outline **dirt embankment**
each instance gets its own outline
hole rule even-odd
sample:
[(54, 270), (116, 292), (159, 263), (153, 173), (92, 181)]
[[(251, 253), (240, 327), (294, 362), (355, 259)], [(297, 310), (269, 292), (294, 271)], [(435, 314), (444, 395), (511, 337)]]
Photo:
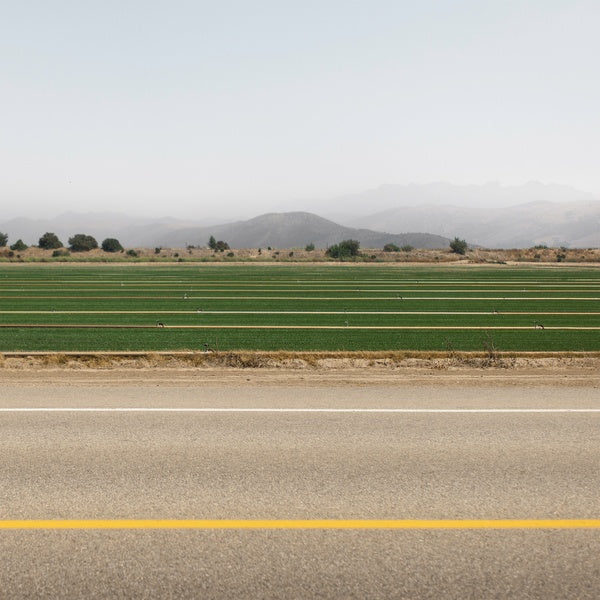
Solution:
[(509, 371), (534, 370), (557, 372), (566, 370), (600, 374), (600, 352), (578, 353), (512, 353), (490, 352), (247, 352), (163, 352), (147, 353), (141, 352), (67, 353), (10, 353), (0, 354), (0, 370), (57, 369), (82, 370), (154, 369), (181, 370), (275, 369), (300, 371), (357, 370), (364, 371), (401, 371), (417, 370), (428, 371), (471, 370), (476, 369)]
[[(310, 251), (298, 248), (278, 249), (238, 248), (225, 252), (214, 252), (207, 248), (198, 247), (180, 248), (136, 248), (127, 253), (111, 253), (97, 249), (85, 252), (70, 252), (63, 250), (57, 256), (55, 251), (32, 247), (22, 251), (0, 250), (0, 262), (20, 264), (30, 262), (63, 263), (80, 262), (132, 264), (149, 263), (160, 264), (198, 262), (234, 264), (240, 261), (247, 263), (306, 263), (341, 264), (326, 255), (324, 248)], [(468, 265), (536, 263), (565, 265), (600, 263), (600, 248), (557, 248), (536, 247), (519, 249), (496, 249), (474, 248), (468, 250), (465, 255), (453, 253), (449, 248), (433, 249), (412, 249), (404, 251), (388, 252), (378, 249), (363, 248), (356, 259), (343, 264), (404, 263)]]

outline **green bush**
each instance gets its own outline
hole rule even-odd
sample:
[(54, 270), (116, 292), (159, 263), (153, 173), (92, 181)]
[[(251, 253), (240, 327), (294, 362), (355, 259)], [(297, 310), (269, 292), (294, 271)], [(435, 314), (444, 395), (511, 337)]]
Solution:
[(95, 238), (92, 236), (84, 234), (77, 234), (68, 239), (69, 249), (73, 252), (80, 252), (89, 251), (98, 248), (98, 244)]
[(51, 232), (47, 232), (38, 240), (38, 246), (43, 249), (54, 249), (63, 247), (63, 244), (56, 235), (55, 233)]
[(311, 242), (305, 246), (305, 251), (310, 252), (314, 251), (315, 250), (315, 246), (314, 243)]
[(337, 258), (341, 259), (345, 258), (354, 257), (359, 254), (360, 243), (358, 241), (349, 239), (350, 240), (344, 240), (339, 243), (332, 246), (327, 249), (326, 254), (333, 258)]
[(118, 239), (113, 238), (106, 238), (101, 245), (103, 252), (122, 252), (123, 248)]
[(393, 243), (384, 244), (383, 251), (388, 252), (398, 252), (400, 249), (400, 247)]
[(451, 241), (449, 245), (453, 253), (463, 255), (466, 253), (468, 246), (466, 241), (455, 237), (453, 241)]
[(10, 249), (14, 251), (23, 251), (27, 249), (29, 247), (20, 239), (18, 239), (15, 243), (10, 246)]

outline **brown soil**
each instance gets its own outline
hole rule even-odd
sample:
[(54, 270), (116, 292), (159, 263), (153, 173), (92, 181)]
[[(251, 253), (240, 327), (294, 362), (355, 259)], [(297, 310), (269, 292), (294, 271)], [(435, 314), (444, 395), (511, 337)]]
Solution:
[(313, 387), (434, 386), (523, 387), (600, 388), (600, 353), (522, 353), (518, 354), (470, 352), (459, 353), (429, 352), (296, 352), (222, 352), (218, 353), (182, 352), (147, 353), (140, 352), (74, 353), (35, 353), (5, 353), (0, 356), (0, 384), (26, 386), (51, 385), (90, 385), (102, 387), (114, 385), (207, 386), (243, 386)]
[(104, 372), (126, 371), (139, 373), (141, 377), (160, 371), (170, 378), (183, 373), (192, 376), (212, 374), (226, 376), (236, 373), (264, 377), (269, 373), (276, 374), (276, 379), (282, 382), (291, 374), (294, 380), (305, 377), (321, 379), (340, 373), (340, 378), (353, 381), (421, 376), (428, 377), (437, 374), (456, 375), (473, 377), (500, 376), (505, 379), (518, 378), (526, 375), (541, 379), (582, 378), (600, 381), (600, 353), (493, 353), (471, 352), (460, 353), (394, 352), (317, 353), (259, 352), (181, 352), (147, 353), (6, 353), (0, 356), (0, 380), (12, 373), (25, 371)]
[[(129, 261), (129, 264), (137, 264), (141, 261), (157, 264), (164, 262), (206, 261), (233, 264), (237, 261), (259, 262), (263, 264), (276, 263), (313, 262), (328, 264), (341, 264), (337, 261), (331, 261), (322, 249), (308, 252), (302, 249), (277, 249), (269, 251), (265, 249), (248, 248), (231, 250), (234, 256), (228, 256), (228, 252), (214, 253), (207, 248), (164, 248), (158, 253), (148, 248), (136, 248), (137, 257), (130, 257), (123, 253), (106, 253), (99, 249), (87, 252), (73, 253), (66, 257), (51, 258), (53, 251), (33, 247), (21, 252), (11, 252), (7, 249), (0, 251), (0, 259), (21, 265), (25, 261), (73, 262), (98, 261)], [(341, 263), (345, 264), (366, 264), (389, 263), (448, 264), (460, 266), (472, 265), (535, 264), (539, 263), (552, 264), (560, 266), (569, 265), (600, 263), (600, 248), (580, 249), (551, 248), (505, 249), (486, 249), (480, 248), (470, 249), (464, 256), (453, 253), (448, 249), (415, 249), (409, 252), (385, 252), (381, 249), (366, 249), (361, 249), (361, 259), (365, 263)]]

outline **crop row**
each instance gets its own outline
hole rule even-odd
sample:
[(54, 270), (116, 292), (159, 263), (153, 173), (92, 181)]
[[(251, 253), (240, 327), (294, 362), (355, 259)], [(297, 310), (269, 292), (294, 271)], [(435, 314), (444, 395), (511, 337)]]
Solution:
[(541, 297), (537, 299), (451, 299), (443, 298), (432, 300), (410, 299), (371, 298), (355, 299), (346, 298), (328, 299), (305, 298), (301, 299), (243, 298), (238, 297), (193, 299), (185, 301), (181, 298), (97, 298), (78, 297), (56, 298), (0, 298), (0, 323), (9, 312), (20, 311), (164, 311), (185, 311), (191, 313), (202, 311), (329, 311), (341, 312), (350, 311), (423, 312), (497, 312), (501, 314), (517, 312), (535, 313), (540, 312), (560, 312), (565, 313), (588, 312), (600, 312), (600, 301), (595, 299), (554, 299)]
[(598, 331), (524, 330), (444, 330), (355, 330), (351, 329), (321, 330), (288, 329), (276, 330), (246, 329), (217, 330), (177, 329), (53, 329), (22, 329), (0, 329), (0, 348), (4, 351), (56, 351), (183, 350), (203, 350), (206, 344), (214, 350), (326, 350), (484, 350), (494, 346), (497, 350), (513, 351), (600, 351), (600, 336)]
[(600, 313), (580, 315), (576, 314), (494, 314), (488, 313), (482, 314), (460, 313), (462, 314), (384, 313), (358, 314), (354, 313), (276, 313), (212, 313), (208, 312), (194, 313), (63, 313), (5, 313), (0, 316), (0, 326), (20, 324), (27, 325), (83, 325), (156, 326), (157, 322), (174, 326), (249, 326), (253, 325), (268, 326), (339, 326), (409, 327), (413, 326), (428, 327), (458, 326), (469, 327), (522, 327), (533, 326), (539, 322), (548, 327), (600, 327)]
[(508, 282), (589, 281), (598, 280), (598, 270), (590, 267), (580, 268), (524, 267), (508, 268), (471, 267), (467, 268), (453, 267), (449, 268), (392, 266), (332, 266), (320, 267), (301, 265), (265, 266), (247, 264), (243, 265), (200, 265), (124, 266), (110, 265), (106, 266), (56, 265), (49, 266), (27, 265), (0, 266), (0, 281), (37, 282), (75, 282), (79, 281), (96, 282), (146, 282), (150, 280), (171, 282), (192, 281), (252, 281), (270, 283), (281, 281), (293, 281), (320, 282), (324, 281), (373, 282), (398, 281), (430, 282)]
[[(600, 350), (600, 331), (564, 329), (571, 327), (600, 327), (600, 271), (593, 269), (452, 268), (268, 266), (163, 266), (159, 267), (73, 266), (17, 267), (0, 267), (0, 351), (21, 350), (148, 350), (203, 349), (205, 344), (216, 349), (311, 350), (478, 350), (491, 345), (501, 350)], [(421, 327), (425, 329), (358, 329), (354, 327)], [(311, 327), (335, 327), (331, 329), (307, 329)], [(540, 321), (545, 329), (534, 329)]]

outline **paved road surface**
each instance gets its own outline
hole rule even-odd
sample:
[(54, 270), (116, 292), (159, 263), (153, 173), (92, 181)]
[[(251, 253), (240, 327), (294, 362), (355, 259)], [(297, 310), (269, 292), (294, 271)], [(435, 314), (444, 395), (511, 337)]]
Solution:
[[(164, 380), (137, 385), (126, 382), (30, 383), (7, 381), (0, 387), (0, 527), (9, 520), (66, 519), (487, 519), (600, 519), (600, 411), (600, 390), (593, 386), (470, 386), (414, 385), (344, 387), (165, 384)], [(597, 598), (600, 590), (600, 529), (422, 530), (52, 530), (0, 529), (0, 598), (283, 598)], [(15, 408), (242, 408), (242, 412), (11, 411)], [(254, 408), (360, 409), (355, 412), (250, 412)], [(508, 409), (514, 412), (473, 412), (483, 408)], [(585, 409), (590, 412), (544, 412), (548, 410)], [(424, 408), (447, 412), (409, 412)], [(408, 412), (370, 412), (375, 408)]]

